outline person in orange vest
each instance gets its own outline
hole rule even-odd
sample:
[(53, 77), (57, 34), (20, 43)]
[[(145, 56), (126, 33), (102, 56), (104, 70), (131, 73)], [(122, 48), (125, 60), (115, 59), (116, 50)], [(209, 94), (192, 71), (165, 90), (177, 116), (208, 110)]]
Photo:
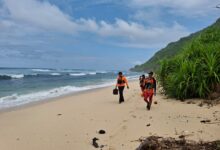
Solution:
[(124, 99), (123, 92), (126, 84), (128, 90), (129, 88), (128, 82), (126, 78), (121, 71), (120, 73), (119, 71), (117, 79), (116, 88), (118, 87), (119, 93), (119, 104), (123, 102), (124, 102)]
[(145, 79), (144, 83), (145, 85), (144, 94), (143, 94), (145, 102), (147, 103), (147, 106), (146, 106), (148, 110), (150, 110), (153, 98), (153, 95), (157, 96), (156, 95), (156, 81), (154, 77), (153, 76), (153, 72), (149, 72), (148, 74), (150, 75), (146, 78)]

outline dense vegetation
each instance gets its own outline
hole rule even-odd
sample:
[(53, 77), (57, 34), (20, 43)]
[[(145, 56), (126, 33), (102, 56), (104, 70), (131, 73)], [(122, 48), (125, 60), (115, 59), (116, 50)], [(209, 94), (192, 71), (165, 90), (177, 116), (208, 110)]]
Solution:
[(160, 63), (162, 60), (171, 58), (174, 56), (179, 54), (183, 51), (190, 45), (191, 45), (193, 41), (199, 37), (200, 37), (201, 34), (207, 30), (215, 28), (216, 30), (220, 30), (219, 28), (220, 24), (220, 19), (218, 19), (215, 24), (212, 25), (207, 28), (195, 33), (190, 35), (190, 36), (182, 38), (178, 41), (177, 42), (173, 42), (169, 44), (164, 48), (159, 51), (150, 59), (145, 63), (141, 65), (138, 65), (131, 69), (131, 71), (143, 71), (156, 70), (160, 67)]
[(215, 24), (205, 29), (192, 39), (192, 41), (185, 44), (181, 53), (172, 58), (165, 59), (161, 62), (160, 69), (158, 72), (158, 76), (165, 91), (168, 96), (173, 97), (179, 99), (193, 98), (197, 97), (202, 98), (206, 98), (212, 93), (217, 91), (219, 87), (220, 83), (220, 18)]

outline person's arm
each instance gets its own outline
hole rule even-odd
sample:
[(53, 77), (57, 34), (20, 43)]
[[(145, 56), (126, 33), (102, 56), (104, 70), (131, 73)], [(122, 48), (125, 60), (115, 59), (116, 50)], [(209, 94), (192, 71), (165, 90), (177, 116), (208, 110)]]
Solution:
[(155, 78), (153, 78), (154, 84), (154, 94), (156, 97), (156, 82)]

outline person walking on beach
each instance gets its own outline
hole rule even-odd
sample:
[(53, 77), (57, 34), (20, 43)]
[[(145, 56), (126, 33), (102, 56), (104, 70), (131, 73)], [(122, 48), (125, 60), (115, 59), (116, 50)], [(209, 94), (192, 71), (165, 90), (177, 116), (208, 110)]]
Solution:
[(116, 88), (118, 87), (119, 93), (119, 104), (123, 102), (124, 102), (124, 99), (123, 92), (126, 84), (128, 90), (129, 88), (128, 82), (126, 78), (121, 71), (120, 73), (119, 71), (117, 79)]
[(142, 94), (144, 91), (144, 87), (145, 75), (143, 73), (143, 75), (139, 77), (139, 83), (141, 88)]
[(146, 78), (145, 77), (144, 86), (145, 87), (143, 95), (144, 95), (144, 99), (147, 104), (147, 106), (146, 106), (148, 110), (150, 110), (153, 98), (153, 95), (157, 96), (156, 95), (156, 81), (154, 77), (153, 76), (153, 72), (149, 72), (148, 74), (150, 75)]

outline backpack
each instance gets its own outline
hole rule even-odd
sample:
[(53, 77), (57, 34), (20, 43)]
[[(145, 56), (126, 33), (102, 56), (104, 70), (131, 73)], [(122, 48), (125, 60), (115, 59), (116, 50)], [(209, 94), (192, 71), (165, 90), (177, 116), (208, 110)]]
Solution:
[(126, 82), (125, 81), (124, 82), (123, 77), (119, 77), (117, 81), (118, 84), (122, 84)]

